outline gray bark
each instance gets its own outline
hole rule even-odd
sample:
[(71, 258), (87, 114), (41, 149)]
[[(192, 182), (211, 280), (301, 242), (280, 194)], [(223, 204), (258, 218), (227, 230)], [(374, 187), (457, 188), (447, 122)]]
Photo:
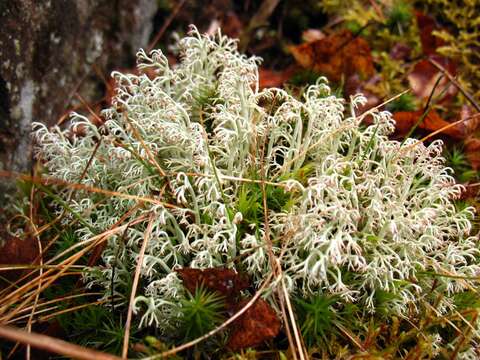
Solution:
[[(19, 172), (28, 172), (31, 165), (31, 122), (38, 121), (53, 125), (74, 101), (73, 94), (78, 91), (89, 100), (95, 99), (99, 81), (92, 68), (92, 64), (103, 70), (132, 65), (134, 56), (139, 47), (146, 47), (152, 30), (152, 20), (157, 8), (157, 1), (153, 0), (0, 0), (0, 169)], [(4, 193), (8, 182), (0, 177), (0, 192)], [(0, 208), (3, 203), (0, 195)]]

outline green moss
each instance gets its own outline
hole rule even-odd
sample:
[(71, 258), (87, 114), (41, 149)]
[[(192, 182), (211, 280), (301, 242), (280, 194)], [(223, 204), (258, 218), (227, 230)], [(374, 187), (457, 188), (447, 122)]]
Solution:
[(187, 297), (180, 302), (179, 309), (181, 315), (182, 328), (184, 340), (191, 340), (201, 336), (221, 324), (224, 320), (223, 311), (224, 313), (224, 301), (218, 294), (207, 291), (202, 285), (197, 287), (194, 294), (187, 292)]
[(415, 97), (412, 95), (407, 93), (402, 95), (395, 100), (391, 102), (386, 105), (386, 109), (392, 113), (402, 111), (412, 111), (416, 110)]
[(436, 51), (458, 63), (458, 72), (459, 76), (458, 80), (467, 91), (471, 92), (475, 99), (480, 97), (480, 62), (479, 42), (480, 36), (480, 26), (479, 5), (477, 0), (457, 0), (453, 1), (441, 0), (428, 0), (421, 3), (427, 13), (438, 19), (443, 28), (432, 33), (446, 43)]
[(399, 1), (393, 3), (392, 7), (387, 10), (388, 17), (386, 22), (388, 27), (393, 31), (397, 31), (400, 27), (409, 26), (411, 23), (414, 16), (412, 6), (408, 3), (403, 1)]

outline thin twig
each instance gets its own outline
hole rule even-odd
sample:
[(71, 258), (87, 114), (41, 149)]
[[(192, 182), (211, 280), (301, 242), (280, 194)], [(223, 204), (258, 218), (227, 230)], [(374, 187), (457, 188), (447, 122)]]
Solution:
[(475, 100), (472, 95), (467, 92), (454, 77), (450, 74), (448, 70), (446, 69), (440, 64), (428, 56), (427, 60), (447, 77), (454, 86), (456, 86), (459, 91), (464, 95), (475, 108), (479, 113), (480, 111), (480, 106)]
[(286, 311), (284, 301), (285, 303), (284, 296), (284, 295), (282, 291), (278, 291), (280, 306), (281, 311), (283, 320), (288, 342), (292, 350), (291, 352), (293, 359), (293, 360), (297, 360), (297, 355), (293, 345), (294, 345), (294, 340), (293, 340), (289, 324), (288, 317)]
[[(37, 292), (30, 295), (24, 300), (8, 314), (4, 317), (3, 321), (5, 322), (11, 319), (30, 301), (36, 296), (36, 294), (41, 292), (49, 286), (63, 274), (67, 271), (68, 267), (63, 268), (42, 285), (38, 288)], [(83, 256), (90, 248), (87, 248), (82, 250), (70, 258), (67, 264), (73, 264)], [(3, 312), (17, 301), (17, 299), (12, 299), (6, 304), (2, 305), (2, 312)], [(35, 286), (35, 283), (26, 285), (30, 286)], [(40, 282), (43, 277), (39, 277)], [(45, 273), (45, 274), (52, 271), (50, 270)], [(18, 292), (19, 288), (18, 290), (14, 292)]]
[(112, 266), (111, 280), (110, 284), (111, 290), (111, 301), (112, 317), (115, 318), (115, 300), (114, 295), (115, 291), (115, 276), (118, 259), (119, 254), (121, 249), (125, 246), (125, 239), (127, 232), (129, 228), (127, 223), (127, 226), (124, 231), (120, 238), (120, 240), (117, 246), (116, 247), (114, 258), (114, 262)]
[(90, 157), (84, 169), (81, 174), (79, 181), (80, 182), (83, 180), (89, 168), (92, 163), (95, 156), (102, 142), (103, 137), (102, 139), (102, 137), (98, 139)]
[[(27, 299), (15, 307), (11, 313), (4, 316), (6, 317), (0, 321), (7, 321), (12, 318), (23, 309), (30, 299), (31, 300), (35, 293), (32, 294), (29, 290), (35, 286), (37, 282), (48, 276), (49, 278), (38, 291), (42, 291), (48, 286), (61, 276), (64, 276), (72, 274), (81, 275), (81, 273), (67, 273), (68, 268), (72, 265), (86, 253), (102, 242), (106, 241), (112, 236), (123, 230), (128, 225), (118, 226), (108, 230), (101, 234), (71, 246), (70, 248), (57, 255), (45, 263), (48, 264), (63, 256), (78, 247), (85, 246), (84, 248), (68, 258), (59, 263), (58, 269), (62, 269), (56, 274), (50, 275), (55, 269), (55, 268), (47, 270), (41, 277), (38, 277), (27, 283), (5, 296), (1, 305), (0, 303), (0, 314), (4, 312), (20, 298), (27, 297)], [(146, 219), (146, 214), (140, 216), (135, 220), (131, 221), (130, 225), (142, 222)]]
[[(66, 104), (70, 103), (76, 93), (85, 80), (90, 74), (90, 70), (88, 70), (73, 87), (68, 96), (66, 100)], [(56, 125), (58, 126), (62, 124), (68, 116), (72, 110), (75, 110), (81, 106), (72, 106), (69, 111), (65, 112), (57, 121)]]
[[(58, 264), (50, 265), (36, 265), (16, 264), (11, 264), (13, 265), (3, 266), (0, 265), (0, 272), (4, 271), (21, 270), (28, 270), (51, 269), (57, 269), (62, 267), (62, 265), (56, 265)], [(75, 268), (82, 269), (85, 267), (81, 265), (73, 265), (69, 267), (71, 268)], [(29, 275), (31, 274), (27, 274), (27, 278)]]
[[(31, 316), (31, 314), (27, 314), (25, 315), (21, 315), (17, 317), (3, 323), (4, 325), (13, 324), (17, 323)], [(54, 306), (47, 307), (43, 309), (39, 310), (34, 313), (35, 316), (55, 310), (59, 308), (59, 305), (52, 305)], [(32, 320), (31, 322), (32, 324), (36, 322), (36, 320)], [(27, 329), (27, 333), (28, 332), (32, 331)], [(29, 309), (33, 308), (30, 305)], [(23, 312), (25, 311), (21, 311), (19, 312)]]
[(456, 121), (447, 125), (446, 125), (439, 129), (429, 134), (421, 139), (420, 138), (420, 142), (423, 142), (440, 133), (450, 128), (460, 124), (466, 121), (476, 118), (480, 116), (480, 112), (469, 117), (462, 119)]
[[(51, 300), (40, 302), (37, 306), (37, 308), (42, 308), (48, 305), (49, 305), (63, 301), (76, 298), (90, 296), (100, 296), (104, 294), (100, 292), (91, 292), (89, 293), (82, 293), (59, 297)], [(33, 307), (31, 306), (23, 309), (24, 310), (19, 311), (19, 313), (30, 311)]]
[[(104, 242), (94, 249), (91, 254), (88, 260), (87, 265), (89, 267), (93, 267), (97, 263), (101, 256), (106, 246), (106, 243)], [(110, 227), (114, 228), (121, 225), (124, 221), (132, 215), (136, 210), (140, 208), (141, 204), (142, 203), (137, 203), (134, 207), (128, 210), (115, 224)], [(127, 223), (127, 228), (125, 228), (125, 232), (127, 231), (128, 225)]]
[(70, 308), (64, 309), (54, 313), (41, 316), (38, 320), (40, 322), (45, 322), (57, 317), (63, 314), (72, 312), (84, 308), (91, 306), (100, 305), (105, 303), (109, 300), (107, 299), (102, 299), (104, 300), (99, 300), (94, 302), (78, 305)]
[[(427, 116), (431, 109), (432, 104), (433, 96), (440, 82), (444, 75), (440, 75), (436, 80), (431, 92), (430, 93), (426, 104), (420, 117), (414, 125), (409, 131), (404, 138), (400, 145), (401, 146), (403, 145), (408, 138), (410, 138), (413, 133), (417, 128), (424, 120)], [(446, 90), (450, 84), (449, 82), (445, 88), (445, 92)]]
[[(285, 323), (285, 327), (287, 332), (287, 336), (292, 352), (294, 359), (296, 359), (296, 349), (298, 350), (301, 360), (305, 360), (303, 347), (300, 338), (291, 305), (289, 299), (289, 295), (284, 284), (284, 280), (280, 260), (275, 255), (273, 251), (273, 244), (270, 237), (270, 233), (266, 187), (266, 183), (265, 178), (266, 176), (264, 162), (265, 164), (265, 150), (267, 135), (270, 130), (269, 126), (264, 133), (262, 144), (259, 146), (260, 158), (260, 167), (262, 200), (264, 216), (264, 238), (267, 245), (271, 272), (281, 279), (282, 289), (277, 291)], [(293, 341), (289, 327), (289, 321), (293, 330), (296, 343)], [(285, 304), (290, 316), (290, 322), (285, 309)], [(284, 250), (283, 248), (282, 251), (281, 256), (283, 256)]]
[(151, 163), (155, 166), (159, 173), (162, 177), (165, 177), (166, 175), (165, 171), (161, 168), (148, 146), (145, 143), (138, 130), (135, 125), (131, 122), (127, 114), (123, 113), (124, 118), (125, 120), (129, 125), (135, 138), (138, 140), (145, 151)]

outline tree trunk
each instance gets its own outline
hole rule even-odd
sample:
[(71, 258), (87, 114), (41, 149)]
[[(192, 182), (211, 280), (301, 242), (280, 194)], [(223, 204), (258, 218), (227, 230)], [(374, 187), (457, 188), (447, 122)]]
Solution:
[[(0, 170), (28, 172), (32, 164), (31, 123), (35, 121), (54, 124), (76, 100), (74, 95), (77, 91), (88, 100), (98, 99), (100, 77), (95, 73), (94, 67), (107, 73), (114, 68), (132, 66), (137, 49), (147, 45), (152, 29), (152, 22), (157, 6), (157, 1), (150, 0), (0, 0)], [(2, 195), (12, 182), (0, 177), (0, 208), (2, 204)]]

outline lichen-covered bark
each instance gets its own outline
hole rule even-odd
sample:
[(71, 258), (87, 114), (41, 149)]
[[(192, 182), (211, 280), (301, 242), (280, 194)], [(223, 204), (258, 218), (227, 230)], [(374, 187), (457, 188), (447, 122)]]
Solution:
[[(24, 172), (28, 171), (31, 164), (31, 151), (30, 128), (32, 120), (51, 124), (55, 123), (71, 104), (73, 95), (78, 89), (86, 99), (93, 99), (99, 80), (92, 69), (92, 64), (96, 64), (99, 69), (108, 70), (121, 66), (130, 66), (136, 50), (147, 45), (152, 29), (152, 19), (155, 14), (157, 2), (152, 0), (52, 0), (46, 1), (26, 0), (0, 0), (0, 169)], [(0, 192), (4, 192), (7, 183), (6, 179), (0, 179)], [(0, 207), (2, 202), (0, 194)]]

